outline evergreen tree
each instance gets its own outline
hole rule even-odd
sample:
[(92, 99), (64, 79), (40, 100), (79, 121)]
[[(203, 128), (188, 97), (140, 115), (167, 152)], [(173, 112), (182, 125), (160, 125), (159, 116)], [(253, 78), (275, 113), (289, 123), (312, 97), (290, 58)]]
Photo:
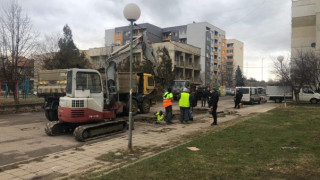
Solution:
[(238, 65), (235, 73), (235, 84), (236, 82), (235, 86), (245, 86), (245, 79), (239, 66)]
[(55, 54), (53, 59), (49, 59), (44, 61), (44, 68), (47, 69), (59, 69), (78, 68), (89, 68), (89, 63), (87, 59), (86, 58), (84, 53), (79, 51), (79, 50), (76, 46), (73, 41), (72, 35), (72, 31), (68, 25), (65, 25), (63, 29), (64, 35), (64, 37), (59, 39), (58, 43), (59, 49), (59, 51)]
[(162, 82), (160, 83), (163, 87), (168, 86), (172, 84), (174, 79), (175, 79), (175, 75), (172, 69), (172, 61), (169, 55), (169, 54), (168, 50), (164, 47), (160, 49), (159, 48), (157, 53), (159, 56), (160, 61), (161, 61), (157, 70), (158, 74), (158, 75), (162, 80)]

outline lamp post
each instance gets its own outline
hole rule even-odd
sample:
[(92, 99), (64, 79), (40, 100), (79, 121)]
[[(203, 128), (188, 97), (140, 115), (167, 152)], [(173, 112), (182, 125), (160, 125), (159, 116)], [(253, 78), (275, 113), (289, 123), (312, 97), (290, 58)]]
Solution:
[(283, 72), (282, 65), (284, 58), (283, 56), (278, 56), (277, 59), (280, 63), (281, 65), (281, 69), (282, 83), (283, 89), (284, 93), (283, 91), (284, 95), (283, 97), (284, 101), (284, 107), (286, 107), (286, 103), (285, 92), (284, 77)]
[(128, 151), (132, 151), (132, 124), (133, 126), (132, 117), (132, 70), (133, 52), (132, 48), (133, 28), (133, 22), (139, 19), (141, 13), (140, 9), (136, 4), (132, 3), (126, 5), (123, 11), (124, 16), (129, 22), (130, 20), (130, 80), (129, 105), (129, 130), (128, 147)]

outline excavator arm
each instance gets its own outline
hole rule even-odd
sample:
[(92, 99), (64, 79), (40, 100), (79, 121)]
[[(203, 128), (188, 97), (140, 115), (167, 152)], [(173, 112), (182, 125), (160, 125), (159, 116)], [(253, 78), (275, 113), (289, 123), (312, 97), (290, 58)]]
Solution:
[[(105, 67), (106, 82), (107, 98), (110, 102), (112, 96), (118, 94), (119, 88), (118, 90), (119, 84), (117, 76), (117, 68), (120, 63), (121, 63), (130, 56), (130, 44), (127, 44), (122, 47), (116, 51), (111, 54), (111, 57), (106, 60)], [(158, 76), (157, 70), (159, 66), (159, 64), (153, 52), (153, 49), (151, 43), (148, 39), (145, 30), (142, 35), (133, 40), (133, 51), (140, 49), (142, 50), (144, 58), (152, 63), (153, 67), (153, 71), (155, 76)], [(110, 103), (107, 102), (109, 105)], [(138, 40), (143, 40), (141, 41)]]

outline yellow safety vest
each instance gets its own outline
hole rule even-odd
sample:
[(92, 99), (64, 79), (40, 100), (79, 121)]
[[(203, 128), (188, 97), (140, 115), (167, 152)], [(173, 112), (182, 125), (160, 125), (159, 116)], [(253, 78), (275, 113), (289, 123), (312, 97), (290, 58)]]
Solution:
[(156, 113), (157, 119), (157, 121), (162, 121), (164, 118), (164, 114), (160, 115), (160, 113), (158, 112)]
[(179, 107), (190, 107), (190, 103), (189, 100), (190, 94), (185, 92), (182, 92), (180, 96), (179, 105)]

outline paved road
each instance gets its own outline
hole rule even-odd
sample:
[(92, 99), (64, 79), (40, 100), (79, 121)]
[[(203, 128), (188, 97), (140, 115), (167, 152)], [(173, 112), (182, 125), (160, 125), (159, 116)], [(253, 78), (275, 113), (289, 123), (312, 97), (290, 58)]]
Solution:
[[(83, 143), (75, 141), (72, 135), (73, 134), (60, 136), (50, 137), (45, 134), (44, 129), (47, 122), (43, 112), (32, 112), (28, 113), (24, 113), (8, 115), (0, 115), (0, 130), (1, 134), (0, 139), (0, 166), (29, 159), (33, 157), (43, 156), (51, 153), (73, 148), (86, 144), (109, 139), (117, 137), (126, 136), (126, 133), (112, 136), (89, 142)], [(231, 96), (221, 97), (219, 103), (218, 111), (233, 110), (233, 99)], [(244, 114), (256, 111), (255, 109), (262, 109), (263, 107), (270, 108), (270, 106), (275, 106), (273, 102), (260, 105), (246, 106), (238, 111)], [(147, 116), (152, 117), (154, 112), (162, 108), (160, 103), (159, 103), (153, 107), (151, 111)], [(148, 128), (148, 126), (154, 126), (151, 124), (143, 123), (139, 122), (134, 126), (144, 126), (143, 129)], [(173, 108), (175, 112), (178, 112), (178, 106), (176, 101)], [(144, 115), (137, 115), (134, 119), (138, 119)]]

